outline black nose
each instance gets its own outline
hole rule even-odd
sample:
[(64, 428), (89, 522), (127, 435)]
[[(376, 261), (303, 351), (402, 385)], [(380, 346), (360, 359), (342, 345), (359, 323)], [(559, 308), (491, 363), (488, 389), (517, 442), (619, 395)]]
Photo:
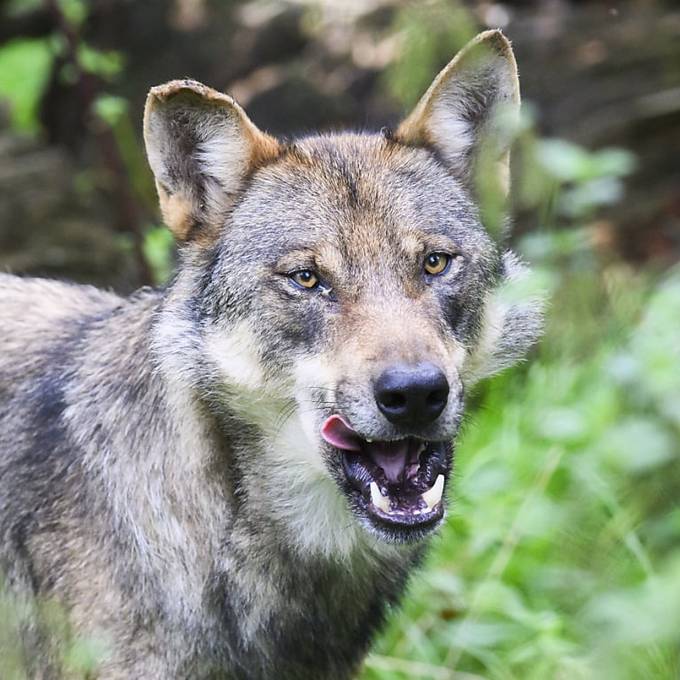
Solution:
[(440, 369), (429, 363), (424, 363), (414, 366), (398, 365), (390, 367), (381, 374), (374, 385), (374, 394), (379, 409), (390, 422), (400, 425), (417, 427), (427, 425), (439, 417), (447, 403), (449, 391), (449, 385), (445, 375)]

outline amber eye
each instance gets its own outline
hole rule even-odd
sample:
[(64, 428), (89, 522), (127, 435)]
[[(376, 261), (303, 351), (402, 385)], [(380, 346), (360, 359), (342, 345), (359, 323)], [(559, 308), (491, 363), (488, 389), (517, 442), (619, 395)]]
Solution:
[(311, 270), (306, 269), (293, 272), (288, 276), (298, 285), (307, 289), (315, 289), (319, 284), (319, 279), (315, 272)]
[(425, 259), (424, 266), (425, 270), (428, 274), (433, 276), (441, 274), (446, 271), (451, 260), (451, 256), (445, 253), (437, 252), (428, 254)]

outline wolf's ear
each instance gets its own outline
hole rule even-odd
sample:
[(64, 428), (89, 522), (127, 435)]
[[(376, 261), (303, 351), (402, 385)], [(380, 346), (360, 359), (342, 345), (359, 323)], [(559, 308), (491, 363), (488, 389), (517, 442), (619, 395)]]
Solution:
[(394, 137), (406, 145), (434, 147), (454, 173), (469, 184), (474, 180), (473, 172), (483, 156), (485, 172), (493, 171), (496, 187), (506, 195), (509, 188), (509, 140), (499, 124), (500, 120), (516, 119), (519, 113), (520, 97), (517, 68), (510, 43), (499, 30), (491, 30), (480, 34), (467, 44), (438, 75), (412, 112), (400, 125)]
[(211, 238), (221, 225), (237, 191), (253, 169), (278, 155), (279, 145), (277, 141), (259, 130), (249, 119), (241, 107), (230, 97), (192, 80), (176, 80), (151, 89), (147, 98), (144, 116), (144, 137), (148, 159), (155, 178), (163, 218), (177, 239), (182, 241)]

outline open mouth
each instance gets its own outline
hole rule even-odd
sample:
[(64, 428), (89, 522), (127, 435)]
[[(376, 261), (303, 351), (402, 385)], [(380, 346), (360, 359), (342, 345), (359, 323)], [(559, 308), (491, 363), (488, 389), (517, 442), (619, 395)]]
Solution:
[(321, 429), (321, 436), (329, 443), (341, 452), (344, 472), (353, 494), (365, 510), (374, 525), (403, 535), (412, 532), (422, 533), (426, 529), (435, 527), (444, 515), (443, 494), (451, 460), (451, 443), (443, 441), (427, 441), (413, 437), (408, 437), (392, 441), (374, 441), (363, 438), (340, 416), (334, 415), (326, 420)]

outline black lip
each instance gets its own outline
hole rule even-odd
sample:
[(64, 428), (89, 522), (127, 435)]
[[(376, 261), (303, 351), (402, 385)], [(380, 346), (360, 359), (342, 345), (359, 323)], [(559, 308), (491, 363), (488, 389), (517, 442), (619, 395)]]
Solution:
[[(423, 442), (425, 449), (421, 456), (417, 473), (394, 482), (390, 483), (381, 469), (362, 452), (337, 451), (342, 457), (342, 466), (345, 478), (345, 487), (352, 500), (355, 511), (367, 519), (372, 527), (389, 540), (403, 541), (416, 540), (426, 535), (439, 525), (444, 515), (445, 497), (428, 512), (426, 506), (420, 498), (421, 494), (431, 488), (439, 475), (444, 475), (446, 488), (452, 461), (453, 445), (448, 442)], [(370, 483), (374, 481), (389, 500), (391, 508), (389, 514), (371, 503)]]
[(408, 516), (400, 517), (392, 514), (387, 515), (380, 510), (375, 508), (369, 502), (369, 508), (367, 508), (372, 524), (381, 530), (385, 531), (392, 537), (407, 539), (412, 535), (421, 536), (435, 529), (440, 523), (444, 515), (444, 503), (443, 500), (428, 515), (422, 514), (416, 517)]

